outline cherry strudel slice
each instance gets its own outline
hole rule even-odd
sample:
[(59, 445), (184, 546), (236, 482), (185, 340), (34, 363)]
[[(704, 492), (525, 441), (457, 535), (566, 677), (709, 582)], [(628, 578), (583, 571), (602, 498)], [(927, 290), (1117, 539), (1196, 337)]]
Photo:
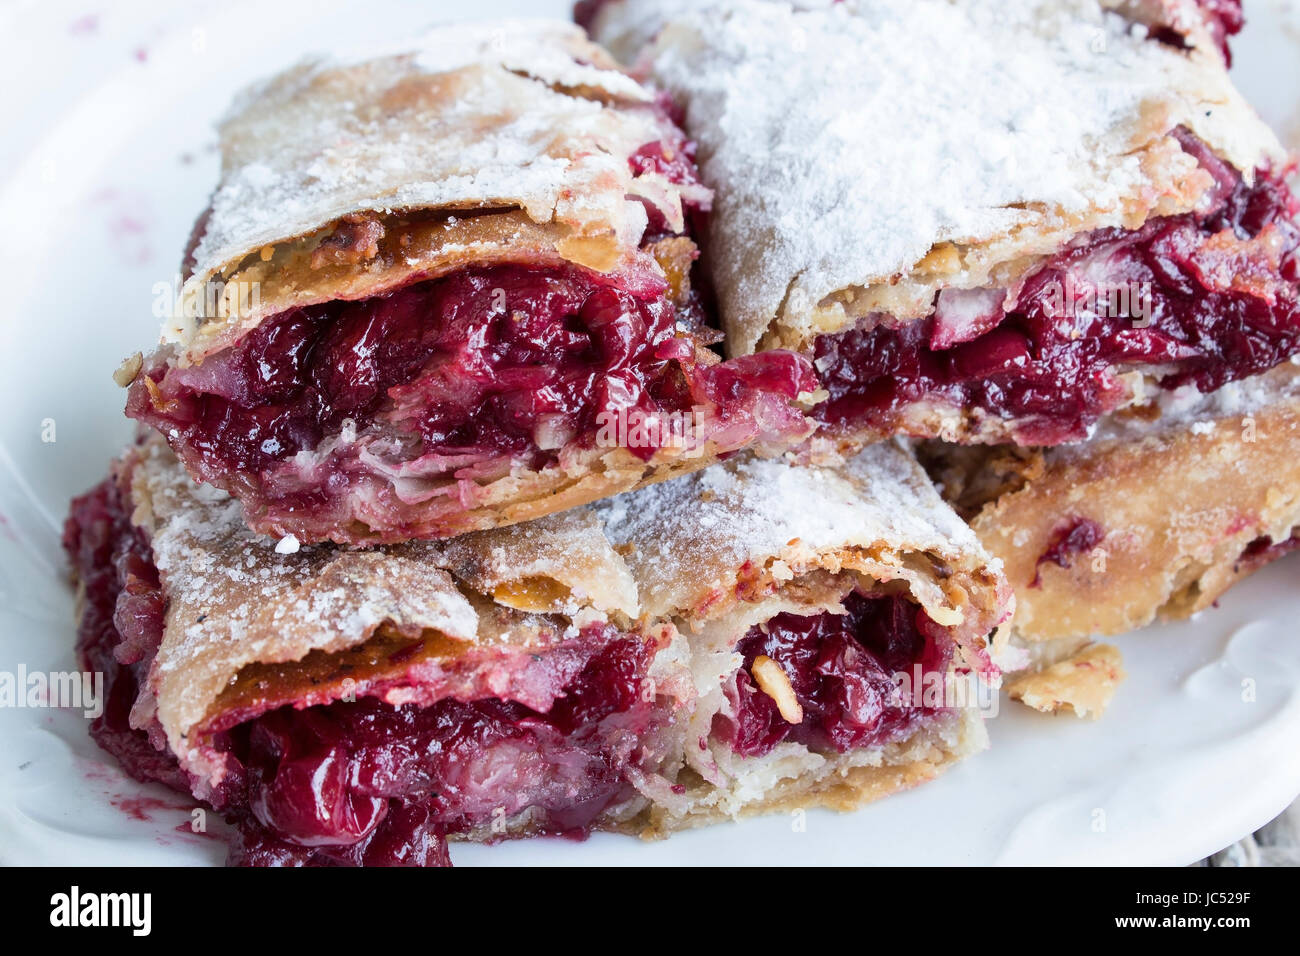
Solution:
[[(428, 541), (360, 552), (324, 545), (290, 550), (245, 528), (237, 501), (215, 488), (194, 484), (162, 441), (150, 440), (117, 462), (109, 479), (73, 504), (64, 539), (80, 586), (79, 650), (86, 669), (105, 674), (107, 706), (90, 733), (134, 778), (172, 785), (232, 823), (231, 863), (246, 865), (445, 865), (447, 834), (483, 840), (535, 832), (569, 833), (626, 822), (643, 810), (645, 779), (673, 772), (681, 752), (673, 729), (690, 699), (690, 679), (672, 626), (637, 623), (636, 587), (588, 514), (574, 511), (516, 539), (463, 538), (444, 549)], [(572, 599), (549, 611), (554, 596), (572, 592)]]
[(808, 360), (788, 352), (720, 362), (691, 276), (696, 255), (690, 224), (709, 209), (710, 193), (697, 181), (692, 148), (660, 102), (621, 71), (575, 27), (539, 21), (437, 30), (398, 54), (355, 63), (307, 63), (247, 93), (220, 129), (224, 170), (209, 207), (195, 227), (180, 295), (159, 350), (118, 377), (130, 383), (127, 414), (162, 432), (192, 475), (236, 495), (256, 531), (357, 545), (441, 537), (541, 516), (699, 467), (741, 447), (799, 441), (811, 428), (794, 400), (816, 389)]
[(1008, 615), (1006, 583), (993, 563), (904, 452), (882, 445), (841, 473), (734, 461), (662, 495), (647, 489), (598, 510), (592, 507), (442, 542), (413, 542), (358, 552), (328, 544), (294, 548), (246, 529), (236, 499), (191, 479), (156, 436), (128, 452), (105, 482), (74, 503), (64, 540), (80, 585), (79, 652), (85, 668), (105, 675), (107, 704), (91, 735), (136, 778), (170, 785), (228, 820), (232, 863), (251, 865), (432, 865), (448, 862), (447, 839), (488, 840), (542, 833), (582, 835), (594, 829), (651, 834), (792, 800), (847, 806), (923, 780), (981, 745), (980, 697), (947, 693), (974, 673), (995, 682), (986, 647), (990, 633)]
[(702, 179), (716, 195), (705, 244), (732, 355), (792, 348), (814, 358), (824, 393), (814, 413), (829, 452), (898, 433), (969, 443), (1052, 445), (1083, 440), (1104, 417), (1131, 404), (1150, 404), (1153, 393), (1192, 386), (1204, 394), (1273, 368), (1300, 351), (1300, 237), (1283, 148), (1232, 86), (1221, 43), (1240, 23), (1235, 3), (1074, 0), (851, 0), (840, 3), (710, 0), (690, 6), (659, 0), (622, 0), (603, 5), (592, 22), (596, 35), (629, 49), (651, 36), (637, 63), (682, 107), (686, 132), (699, 143)]
[(780, 460), (742, 459), (593, 506), (640, 587), (645, 612), (673, 616), (688, 638), (696, 698), (685, 731), (681, 794), (656, 806), (651, 820), (660, 831), (751, 813), (825, 806), (843, 811), (932, 778), (950, 763), (987, 746), (982, 719), (995, 698), (1000, 675), (990, 658), (991, 638), (1008, 625), (1015, 604), (998, 564), (990, 561), (962, 521), (944, 505), (914, 458), (890, 442), (871, 447), (838, 468), (798, 467)]
[[(1237, 581), (1300, 546), (1300, 369), (1291, 362), (1268, 373), (1231, 384), (1206, 398), (1189, 388), (1163, 394), (1160, 408), (1136, 407), (1112, 418), (1086, 443), (1050, 449), (993, 449), (926, 443), (921, 454), (943, 489), (989, 550), (1002, 560), (1018, 601), (1012, 654), (998, 658), (1007, 670), (1055, 668), (1050, 678), (1059, 682), (1067, 670), (1076, 674), (1075, 687), (1095, 687), (1095, 679), (1110, 680), (1095, 664), (1096, 646), (1085, 647), (1092, 636), (1120, 634), (1161, 619), (1181, 619), (1208, 608)], [(1070, 663), (1083, 647), (1087, 668)], [(1069, 694), (1057, 691), (1057, 706)]]

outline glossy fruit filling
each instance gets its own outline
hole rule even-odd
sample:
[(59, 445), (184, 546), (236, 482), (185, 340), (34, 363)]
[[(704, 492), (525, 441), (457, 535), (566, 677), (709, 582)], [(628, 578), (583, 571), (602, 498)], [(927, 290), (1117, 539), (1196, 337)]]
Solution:
[(636, 796), (626, 772), (644, 761), (640, 742), (667, 718), (659, 703), (641, 699), (649, 653), (641, 641), (627, 638), (605, 641), (547, 714), (542, 714), (514, 701), (492, 699), (466, 702), (446, 698), (429, 707), (396, 707), (368, 698), (300, 710), (284, 707), (240, 725), (220, 743), (235, 759), (243, 786), (225, 811), (240, 815), (242, 838), (235, 862), (323, 858), (333, 863), (376, 865), (376, 844), (418, 854), (431, 836), (480, 828), (506, 836), (506, 824), (527, 811), (529, 832), (586, 834), (605, 809)]
[[(953, 643), (947, 631), (932, 622), (922, 609), (901, 596), (871, 596), (853, 592), (845, 601), (846, 614), (799, 615), (785, 612), (750, 630), (737, 646), (745, 662), (728, 691), (733, 714), (717, 716), (713, 733), (742, 757), (764, 756), (783, 740), (798, 743), (815, 750), (845, 752), (852, 749), (883, 745), (907, 735), (936, 710), (900, 689), (943, 679), (953, 656)], [(773, 659), (786, 675), (802, 710), (802, 721), (793, 724), (784, 719), (775, 701), (759, 687), (753, 675), (754, 662), (760, 655)], [(900, 684), (898, 675), (906, 675), (908, 684)]]
[[(503, 835), (526, 813), (528, 832), (586, 833), (605, 809), (636, 796), (629, 779), (639, 771), (658, 769), (646, 743), (672, 719), (666, 699), (643, 693), (653, 649), (643, 641), (598, 624), (565, 641), (565, 652), (580, 653), (585, 663), (554, 692), (554, 703), (545, 714), (508, 699), (461, 701), (446, 697), (427, 707), (394, 707), (371, 697), (300, 709), (284, 707), (252, 716), (230, 729), (211, 734), (211, 752), (225, 756), (226, 775), (203, 801), (232, 822), (235, 834), (229, 862), (246, 865), (434, 865), (447, 863), (446, 834), (475, 829)], [(130, 523), (121, 489), (110, 479), (74, 502), (64, 533), (65, 546), (85, 591), (86, 610), (79, 627), (78, 648), (85, 668), (105, 674), (106, 708), (91, 726), (92, 737), (138, 780), (162, 783), (188, 795), (201, 789), (179, 766), (156, 721), (143, 730), (133, 727), (129, 719), (163, 635), (165, 602), (147, 542)]]
[[(816, 387), (809, 364), (786, 352), (712, 365), (697, 336), (681, 329), (660, 284), (634, 294), (591, 272), (505, 266), (466, 271), (358, 302), (337, 301), (284, 313), (266, 320), (232, 347), (183, 369), (158, 355), (129, 391), (128, 414), (162, 431), (192, 473), (241, 497), (257, 530), (293, 531), (308, 541), (328, 537), (353, 516), (370, 520), (378, 539), (443, 535), (449, 528), (420, 526), (422, 506), (441, 496), (449, 513), (472, 501), (473, 485), (505, 476), (517, 465), (538, 470), (556, 462), (566, 448), (612, 443), (648, 460), (660, 447), (704, 437), (736, 448), (757, 438), (775, 438), (805, 427), (791, 399)], [(361, 498), (370, 510), (362, 517), (349, 509)]]
[(894, 329), (883, 323), (818, 339), (816, 362), (829, 397), (813, 414), (833, 428), (923, 431), (926, 427), (906, 417), (910, 405), (976, 410), (970, 428), (981, 433), (981, 417), (1004, 421), (1007, 429), (980, 434), (983, 440), (1045, 445), (1081, 440), (1100, 417), (1131, 399), (1121, 373), (1143, 371), (1168, 390), (1190, 383), (1205, 393), (1271, 368), (1300, 351), (1300, 231), (1293, 220), (1297, 202), (1280, 179), (1261, 176), (1252, 186), (1193, 139), (1183, 135), (1184, 146), (1216, 180), (1208, 212), (1156, 219), (1134, 232), (1112, 229), (1090, 234), (1046, 262), (1014, 290), (943, 291), (932, 316)]
[(82, 589), (82, 608), (78, 626), (77, 649), (81, 662), (88, 672), (104, 674), (104, 712), (90, 722), (90, 736), (135, 778), (145, 782), (159, 782), (188, 794), (189, 781), (172, 754), (155, 748), (153, 740), (161, 740), (161, 728), (154, 724), (147, 733), (131, 728), (130, 715), (159, 646), (164, 626), (165, 603), (147, 539), (129, 520), (130, 510), (116, 481), (110, 478), (72, 502), (70, 514), (64, 526), (63, 545)]

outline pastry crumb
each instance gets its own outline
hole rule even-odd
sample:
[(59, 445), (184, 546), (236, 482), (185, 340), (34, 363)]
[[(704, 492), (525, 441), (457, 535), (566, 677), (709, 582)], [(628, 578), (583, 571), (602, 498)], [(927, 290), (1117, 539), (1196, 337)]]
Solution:
[(1119, 683), (1126, 676), (1122, 668), (1122, 656), (1118, 648), (1104, 644), (1088, 644), (1069, 657), (1038, 671), (1016, 677), (1009, 682), (1007, 688), (1010, 697), (1044, 713), (1059, 714), (1068, 710), (1081, 718), (1098, 719), (1109, 704)]

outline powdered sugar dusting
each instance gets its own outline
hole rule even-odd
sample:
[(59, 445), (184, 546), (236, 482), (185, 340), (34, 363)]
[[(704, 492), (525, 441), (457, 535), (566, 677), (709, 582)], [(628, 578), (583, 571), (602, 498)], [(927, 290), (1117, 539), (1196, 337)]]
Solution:
[[(591, 53), (580, 40), (581, 33), (571, 25), (545, 20), (518, 19), (460, 28), (439, 28), (431, 31), (413, 45), (417, 48), (416, 65), (430, 73), (443, 72), (474, 64), (483, 59), (485, 38), (487, 49), (495, 54), (505, 69), (525, 74), (552, 86), (568, 89), (590, 88), (629, 102), (648, 102), (653, 98), (648, 91), (626, 74), (582, 60)], [(402, 49), (392, 49), (389, 54), (401, 54)]]
[(438, 545), (443, 560), (460, 577), (486, 593), (493, 593), (504, 584), (545, 580), (558, 582), (565, 590), (563, 610), (572, 616), (588, 605), (604, 613), (620, 612), (634, 620), (640, 612), (636, 585), (623, 559), (615, 552), (591, 509), (578, 509), (522, 524), (464, 536)]
[(706, 0), (687, 13), (665, 0), (628, 0), (611, 9), (598, 35), (617, 34), (625, 17), (642, 35), (650, 12), (673, 17), (646, 54), (650, 73), (687, 106), (687, 132), (699, 141), (702, 177), (717, 192), (710, 241), (733, 352), (750, 352), (777, 314), (804, 315), (833, 293), (872, 285), (911, 270), (937, 243), (983, 243), (1030, 223), (1040, 230), (1065, 229), (1086, 211), (1095, 226), (1122, 224), (1124, 202), (1156, 187), (1133, 149), (1184, 122), (1215, 147), (1244, 152), (1247, 170), (1264, 157), (1249, 147), (1273, 141), (1256, 125), (1234, 141), (1239, 125), (1257, 122), (1232, 90), (1214, 52), (1196, 58), (1146, 39), (1146, 31), (1091, 0), (865, 0), (792, 4), (762, 0)]
[(989, 562), (969, 528), (944, 504), (912, 457), (895, 444), (885, 443), (869, 448), (841, 469), (795, 466), (781, 460), (742, 459), (628, 495), (623, 495), (595, 506), (612, 541), (621, 549), (641, 588), (643, 603), (652, 609), (666, 603), (689, 609), (705, 591), (730, 587), (742, 566), (797, 552), (814, 553), (856, 547), (925, 553), (968, 568)]
[(256, 536), (245, 527), (240, 504), (219, 491), (193, 483), (164, 444), (154, 441), (142, 447), (132, 477), (137, 510), (134, 518), (150, 533), (153, 555), (168, 598), (166, 632), (151, 674), (160, 719), (178, 753), (184, 745), (175, 735), (198, 721), (217, 694), (247, 663), (297, 661), (313, 650), (336, 652), (362, 643), (385, 621), (404, 633), (438, 632), (456, 640), (475, 641), (479, 617), (448, 573), (411, 551), (347, 552), (331, 547), (302, 548), (293, 554), (278, 553), (275, 540)]

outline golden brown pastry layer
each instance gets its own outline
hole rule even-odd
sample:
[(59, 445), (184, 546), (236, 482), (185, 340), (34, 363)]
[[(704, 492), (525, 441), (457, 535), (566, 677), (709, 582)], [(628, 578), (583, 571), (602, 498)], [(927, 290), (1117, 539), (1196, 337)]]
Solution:
[(797, 399), (816, 390), (810, 364), (795, 355), (723, 365), (711, 346), (718, 339), (690, 282), (697, 253), (687, 218), (708, 209), (711, 194), (696, 179), (691, 148), (663, 105), (572, 25), (513, 22), (443, 28), (367, 60), (306, 63), (246, 92), (220, 128), (222, 177), (194, 233), (178, 305), (157, 352), (122, 369), (128, 415), (162, 432), (191, 474), (240, 498), (248, 525), (262, 533), (361, 546), (443, 538), (537, 518), (696, 469), (743, 448), (785, 447), (811, 432)]
[(1161, 619), (1180, 619), (1208, 607), (1232, 585), (1286, 548), (1300, 522), (1300, 404), (1293, 392), (1294, 371), (1288, 367), (1245, 386), (1264, 390), (1260, 399), (1230, 410), (1224, 397), (1188, 417), (1145, 425), (1138, 421), (1077, 447), (993, 451), (930, 445), (923, 451), (933, 472), (989, 551), (1001, 558), (1017, 597), (1016, 633), (1028, 642), (1120, 634)]

